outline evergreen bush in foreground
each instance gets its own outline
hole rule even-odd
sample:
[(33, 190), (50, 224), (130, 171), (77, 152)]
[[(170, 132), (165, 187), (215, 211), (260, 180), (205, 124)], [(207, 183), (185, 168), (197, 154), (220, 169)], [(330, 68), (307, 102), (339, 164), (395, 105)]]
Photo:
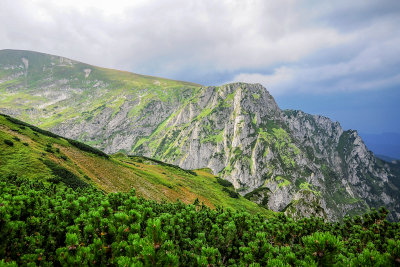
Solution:
[(62, 183), (54, 184), (12, 177), (0, 179), (0, 265), (81, 266), (107, 265), (118, 266), (306, 266), (400, 266), (400, 224), (386, 221), (387, 210), (382, 209), (354, 218), (345, 218), (344, 223), (330, 223), (318, 218), (307, 218), (295, 221), (281, 214), (269, 219), (261, 215), (251, 215), (245, 212), (236, 212), (219, 208), (212, 210), (203, 205), (186, 205), (181, 202), (162, 204), (136, 197), (135, 192), (105, 194), (89, 186), (73, 190)]

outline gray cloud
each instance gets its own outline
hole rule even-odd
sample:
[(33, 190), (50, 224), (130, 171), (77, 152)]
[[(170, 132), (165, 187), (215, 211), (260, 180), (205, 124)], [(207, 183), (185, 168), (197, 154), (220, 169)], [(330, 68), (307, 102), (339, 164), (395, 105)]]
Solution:
[[(161, 1), (53, 1), (5, 0), (0, 2), (0, 48), (26, 49), (61, 55), (92, 64), (147, 74), (193, 81), (205, 84), (210, 82), (221, 83), (236, 80), (261, 82), (277, 93), (288, 93), (294, 90), (314, 92), (344, 90), (360, 90), (397, 83), (396, 71), (386, 72), (390, 67), (398, 71), (399, 23), (398, 17), (399, 7), (398, 1), (334, 1), (310, 1), (296, 2), (288, 0), (277, 1), (250, 0), (246, 1), (193, 1), (183, 0)], [(327, 81), (332, 85), (327, 88)]]
[[(347, 12), (354, 11), (355, 24), (357, 29), (348, 30), (339, 19), (340, 11), (333, 20), (333, 10), (328, 11), (332, 16), (327, 20), (331, 26), (335, 28), (344, 41), (339, 44), (329, 47), (325, 47), (316, 51), (298, 61), (276, 66), (272, 72), (265, 74), (258, 71), (237, 73), (232, 80), (236, 81), (259, 82), (264, 84), (276, 95), (296, 92), (305, 93), (328, 93), (371, 90), (380, 90), (400, 85), (400, 40), (400, 17), (392, 14), (400, 13), (399, 4), (393, 4), (393, 9), (385, 8), (378, 9), (378, 13), (383, 16), (373, 15), (373, 9), (377, 7), (375, 2), (366, 7), (359, 3), (360, 10), (356, 11), (357, 5), (352, 5)], [(320, 10), (320, 16), (327, 13)], [(317, 16), (316, 21), (323, 20)], [(337, 11), (343, 10), (340, 7)]]

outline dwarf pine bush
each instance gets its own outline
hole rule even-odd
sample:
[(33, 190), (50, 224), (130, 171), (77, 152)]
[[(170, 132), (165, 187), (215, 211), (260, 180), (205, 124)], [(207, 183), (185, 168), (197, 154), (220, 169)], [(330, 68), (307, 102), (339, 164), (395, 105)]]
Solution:
[(70, 188), (63, 184), (29, 180), (11, 176), (7, 178), (0, 177), (0, 266), (7, 266), (50, 266), (54, 265), (67, 266), (248, 266), (400, 266), (400, 224), (386, 221), (387, 209), (373, 210), (364, 216), (352, 218), (348, 217), (341, 223), (331, 223), (319, 218), (306, 218), (296, 221), (281, 214), (269, 219), (260, 214), (254, 215), (241, 211), (234, 211), (220, 207), (214, 210), (202, 205), (186, 205), (181, 202), (173, 203), (161, 203), (137, 197), (134, 190), (126, 193), (114, 193), (106, 194), (90, 186)]

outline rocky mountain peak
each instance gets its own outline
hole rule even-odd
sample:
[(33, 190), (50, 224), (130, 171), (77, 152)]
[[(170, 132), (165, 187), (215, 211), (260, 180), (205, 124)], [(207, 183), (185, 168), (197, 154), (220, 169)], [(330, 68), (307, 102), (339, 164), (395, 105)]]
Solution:
[[(375, 158), (365, 145), (356, 131), (342, 129), (339, 123), (322, 116), (308, 114), (301, 111), (280, 109), (268, 91), (261, 84), (234, 83), (218, 86), (202, 86), (190, 83), (105, 69), (54, 56), (24, 51), (4, 51), (0, 52), (0, 94), (0, 112), (12, 115), (58, 134), (79, 140), (110, 153), (121, 152), (152, 157), (187, 169), (210, 168), (213, 173), (231, 182), (239, 193), (275, 211), (282, 211), (293, 201), (300, 191), (306, 187), (320, 195), (321, 205), (330, 220), (340, 219), (346, 214), (359, 214), (371, 207), (387, 206), (392, 212), (392, 219), (400, 219), (400, 200), (398, 174), (392, 167)], [(22, 57), (29, 61), (25, 68)]]

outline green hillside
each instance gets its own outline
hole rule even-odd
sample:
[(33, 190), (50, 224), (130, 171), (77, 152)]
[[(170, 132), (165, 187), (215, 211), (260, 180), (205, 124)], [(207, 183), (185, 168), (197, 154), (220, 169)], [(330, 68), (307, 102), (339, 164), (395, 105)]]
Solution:
[(74, 189), (91, 185), (97, 187), (106, 192), (126, 192), (135, 187), (138, 196), (153, 200), (160, 201), (174, 202), (178, 199), (185, 203), (193, 203), (197, 198), (206, 205), (212, 208), (219, 206), (256, 213), (273, 214), (266, 210), (238, 195), (234, 190), (231, 184), (222, 181), (213, 175), (206, 169), (191, 171), (185, 170), (175, 166), (144, 157), (134, 156), (127, 156), (121, 153), (109, 156), (98, 150), (78, 142), (55, 135), (5, 115), (0, 115), (0, 177), (23, 177), (55, 183), (61, 182)]
[[(173, 80), (94, 66), (58, 56), (23, 50), (0, 50), (0, 94), (5, 96), (0, 100), (1, 108), (19, 109), (18, 117), (41, 127), (49, 128), (68, 119), (77, 118), (81, 120), (89, 120), (106, 108), (111, 108), (116, 114), (126, 100), (133, 101), (137, 99), (140, 103), (134, 109), (130, 110), (130, 117), (138, 116), (146, 105), (152, 102), (161, 100), (169, 104), (181, 102), (182, 98), (193, 93), (200, 85), (193, 83)], [(38, 117), (31, 114), (32, 108), (40, 109), (44, 116)]]

